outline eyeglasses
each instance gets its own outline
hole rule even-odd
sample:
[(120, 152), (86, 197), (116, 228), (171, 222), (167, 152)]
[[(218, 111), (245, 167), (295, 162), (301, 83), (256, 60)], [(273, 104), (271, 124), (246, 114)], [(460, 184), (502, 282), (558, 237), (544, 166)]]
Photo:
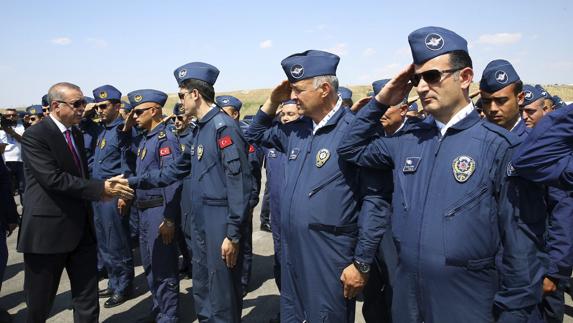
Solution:
[(74, 102), (69, 102), (57, 100), (55, 101), (57, 102), (66, 104), (74, 109), (77, 109), (85, 107), (87, 103), (84, 99), (81, 99)]
[(183, 122), (185, 117), (183, 116), (176, 116), (175, 119), (179, 121)]
[(422, 79), (428, 84), (434, 84), (441, 81), (444, 74), (450, 74), (455, 72), (461, 70), (461, 68), (457, 68), (455, 69), (441, 70), (435, 69), (429, 70), (418, 74), (414, 74), (410, 79), (414, 87), (418, 86), (421, 79)]
[(134, 117), (136, 117), (140, 116), (144, 112), (150, 109), (155, 108), (154, 106), (150, 107), (141, 109), (133, 109), (132, 112)]
[(178, 92), (178, 96), (181, 101), (184, 100), (185, 96), (191, 92)]

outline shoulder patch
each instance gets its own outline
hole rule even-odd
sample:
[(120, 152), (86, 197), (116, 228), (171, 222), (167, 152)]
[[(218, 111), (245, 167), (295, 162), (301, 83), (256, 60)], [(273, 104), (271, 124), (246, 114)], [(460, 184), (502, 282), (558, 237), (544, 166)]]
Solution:
[(519, 137), (503, 128), (489, 122), (484, 121), (483, 123), (482, 121), (482, 126), (494, 133), (495, 133), (506, 140), (511, 146), (515, 146), (520, 144), (521, 140), (520, 141)]
[(224, 118), (221, 114), (217, 114), (213, 119), (215, 124), (216, 129), (218, 130), (223, 128), (227, 126), (227, 125)]
[(171, 154), (171, 152), (170, 147), (162, 147), (164, 148), (160, 148), (159, 152), (161, 157), (166, 156)]
[(166, 132), (164, 131), (160, 131), (158, 135), (158, 139), (162, 139), (166, 138)]
[(218, 145), (220, 149), (224, 149), (232, 145), (234, 143), (229, 135), (226, 135), (218, 140)]
[(511, 162), (509, 162), (506, 167), (506, 175), (509, 177), (517, 176), (517, 172), (513, 166)]

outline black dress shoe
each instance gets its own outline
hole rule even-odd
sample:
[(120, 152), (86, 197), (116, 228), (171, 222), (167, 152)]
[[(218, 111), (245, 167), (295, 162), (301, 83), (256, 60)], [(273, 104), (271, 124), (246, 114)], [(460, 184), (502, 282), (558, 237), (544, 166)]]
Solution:
[(261, 223), (260, 228), (261, 231), (272, 232), (271, 227), (269, 223)]
[(112, 296), (114, 291), (109, 288), (105, 288), (98, 291), (98, 294), (99, 298), (107, 298)]
[(114, 294), (104, 303), (104, 307), (107, 308), (112, 308), (114, 307), (122, 304), (129, 299), (127, 295), (119, 294)]
[(4, 309), (0, 309), (0, 323), (10, 323), (12, 322), (12, 318), (11, 314), (10, 314)]

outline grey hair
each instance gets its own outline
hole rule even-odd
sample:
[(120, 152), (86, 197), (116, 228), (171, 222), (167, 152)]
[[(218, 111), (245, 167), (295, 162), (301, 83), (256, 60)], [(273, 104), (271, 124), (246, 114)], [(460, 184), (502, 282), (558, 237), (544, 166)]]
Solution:
[(319, 88), (323, 83), (329, 83), (336, 93), (337, 91), (338, 93), (339, 82), (337, 77), (333, 75), (325, 75), (321, 76), (317, 76), (313, 78), (313, 86), (315, 90)]
[(63, 97), (63, 89), (69, 89), (76, 90), (81, 92), (81, 91), (80, 87), (74, 84), (67, 82), (61, 82), (55, 84), (51, 86), (48, 92), (48, 102), (51, 106), (52, 101), (62, 101), (66, 98)]

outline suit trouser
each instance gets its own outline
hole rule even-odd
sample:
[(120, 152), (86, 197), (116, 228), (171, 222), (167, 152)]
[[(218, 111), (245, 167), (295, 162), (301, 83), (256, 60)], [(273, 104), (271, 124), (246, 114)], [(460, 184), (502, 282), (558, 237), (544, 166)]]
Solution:
[(24, 253), (25, 276), (24, 285), (24, 293), (28, 310), (27, 317), (27, 323), (38, 323), (45, 322), (49, 316), (60, 281), (63, 269), (65, 268), (69, 278), (71, 286), (72, 301), (74, 322), (81, 323), (99, 322), (99, 310), (96, 244), (95, 239), (86, 224), (84, 236), (77, 247), (69, 253), (53, 254), (38, 254)]

